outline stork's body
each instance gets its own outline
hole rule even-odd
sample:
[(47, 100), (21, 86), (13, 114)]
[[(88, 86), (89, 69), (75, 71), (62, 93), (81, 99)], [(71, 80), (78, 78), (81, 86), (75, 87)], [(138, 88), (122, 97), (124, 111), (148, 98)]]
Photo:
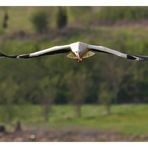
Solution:
[(71, 48), (71, 52), (67, 55), (68, 58), (77, 59), (79, 63), (80, 60), (81, 62), (83, 58), (87, 58), (93, 55), (94, 55), (94, 53), (88, 50), (88, 45), (86, 43), (80, 42), (77, 42), (70, 44)]

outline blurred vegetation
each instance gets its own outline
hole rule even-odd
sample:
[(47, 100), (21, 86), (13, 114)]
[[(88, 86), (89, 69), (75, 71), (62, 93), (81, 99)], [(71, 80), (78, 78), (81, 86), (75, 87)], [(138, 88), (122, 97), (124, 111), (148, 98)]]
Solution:
[(57, 13), (57, 28), (60, 29), (64, 28), (67, 24), (67, 13), (66, 9), (64, 9), (61, 7), (59, 7)]
[(117, 133), (115, 132), (126, 134), (131, 134), (135, 135), (142, 134), (147, 135), (148, 131), (147, 124), (148, 126), (148, 117), (147, 119), (148, 114), (147, 105), (142, 104), (138, 105), (131, 104), (117, 105), (113, 105), (112, 108), (112, 114), (109, 116), (105, 116), (105, 115), (101, 113), (104, 111), (104, 107), (100, 105), (83, 105), (82, 108), (82, 116), (80, 117), (76, 117), (72, 105), (54, 105), (52, 109), (52, 113), (49, 117), (48, 122), (44, 122), (44, 116), (42, 116), (42, 110), (43, 110), (42, 106), (38, 105), (33, 105), (27, 104), (29, 105), (17, 105), (11, 106), (13, 110), (12, 114), (15, 114), (11, 122), (8, 122), (5, 117), (6, 116), (10, 116), (10, 112), (5, 112), (6, 108), (5, 106), (1, 105), (0, 108), (0, 119), (1, 123), (6, 123), (7, 127), (13, 132), (14, 126), (19, 119), (23, 124), (22, 128), (23, 130), (28, 129), (28, 128), (33, 130), (45, 128), (45, 129), (49, 128), (58, 129), (71, 128), (78, 127), (84, 129), (82, 128), (105, 130), (107, 131)]
[[(138, 62), (130, 61), (113, 56), (101, 53), (97, 53), (94, 57), (86, 59), (80, 64), (75, 61), (66, 58), (65, 54), (49, 56), (26, 60), (20, 59), (0, 59), (0, 103), (6, 106), (5, 110), (9, 113), (5, 120), (11, 120), (15, 111), (11, 106), (15, 104), (42, 104), (44, 119), (48, 122), (49, 113), (52, 112), (52, 108), (53, 104), (65, 104), (72, 103), (76, 108), (77, 117), (81, 117), (81, 111), (84, 104), (89, 103), (103, 103), (106, 107), (106, 111), (110, 112), (110, 104), (129, 103), (148, 103), (148, 62)], [(148, 11), (147, 7), (62, 7), (60, 10), (59, 7), (0, 7), (0, 52), (8, 54), (13, 54), (28, 53), (58, 45), (68, 44), (74, 42), (79, 41), (97, 45), (101, 45), (127, 53), (132, 54), (148, 55), (148, 45), (147, 41), (148, 35)], [(7, 13), (7, 27), (4, 27), (4, 19), (6, 22), (6, 11)], [(62, 14), (63, 19), (60, 20)], [(65, 12), (60, 13), (61, 10)]]
[(110, 23), (115, 23), (121, 20), (126, 21), (132, 21), (143, 20), (147, 19), (148, 15), (148, 8), (146, 7), (105, 7), (102, 9), (101, 10), (99, 14), (99, 21), (102, 22), (112, 24)]
[(32, 18), (32, 22), (34, 26), (36, 32), (39, 33), (43, 33), (47, 31), (48, 31), (48, 19), (49, 19), (47, 15), (47, 13), (43, 12), (37, 12), (39, 13), (34, 14)]

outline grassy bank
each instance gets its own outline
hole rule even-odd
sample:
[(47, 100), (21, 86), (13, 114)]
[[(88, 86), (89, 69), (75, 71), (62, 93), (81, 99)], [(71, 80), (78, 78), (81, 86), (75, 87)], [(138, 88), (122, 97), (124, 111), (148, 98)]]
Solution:
[[(126, 134), (144, 134), (148, 133), (148, 127), (147, 129), (148, 121), (148, 114), (147, 105), (137, 104), (131, 104), (129, 105), (113, 105), (112, 108), (112, 114), (108, 116), (103, 114), (103, 106), (93, 105), (84, 105), (82, 109), (82, 117), (78, 118), (75, 116), (74, 107), (69, 105), (57, 105), (53, 106), (52, 110), (49, 115), (48, 122), (45, 122), (44, 120), (42, 107), (38, 105), (31, 105), (15, 106), (11, 106), (11, 108), (7, 108), (6, 106), (0, 106), (0, 121), (5, 123), (9, 126), (10, 126), (14, 125), (15, 121), (19, 120), (22, 121), (24, 127), (26, 128), (32, 126), (32, 128), (35, 127), (57, 128), (78, 127), (87, 128), (91, 128), (100, 129), (118, 132)], [(12, 122), (8, 121), (8, 117), (12, 117), (10, 118)]]

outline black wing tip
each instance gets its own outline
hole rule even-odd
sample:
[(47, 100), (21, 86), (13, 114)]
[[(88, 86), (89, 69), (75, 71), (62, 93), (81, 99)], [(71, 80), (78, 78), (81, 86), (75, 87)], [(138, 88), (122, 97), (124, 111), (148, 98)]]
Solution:
[(5, 57), (6, 55), (0, 52), (0, 57)]
[(25, 58), (30, 58), (30, 55), (29, 54), (15, 55), (7, 55), (0, 52), (0, 58), (18, 58), (16, 59), (22, 58), (27, 59)]
[(142, 57), (138, 56), (127, 55), (127, 59), (139, 61), (144, 61), (144, 59)]
[(24, 58), (25, 59), (30, 58), (30, 55), (28, 54), (21, 54), (23, 55), (18, 55), (17, 58)]
[(17, 58), (17, 55), (7, 55), (0, 52), (0, 58)]
[(136, 60), (136, 57), (129, 55), (127, 55), (127, 59), (134, 60)]

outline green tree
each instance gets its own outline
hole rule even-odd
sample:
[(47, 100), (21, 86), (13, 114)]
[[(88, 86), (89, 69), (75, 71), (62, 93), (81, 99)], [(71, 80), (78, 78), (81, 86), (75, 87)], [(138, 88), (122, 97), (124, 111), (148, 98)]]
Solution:
[(5, 104), (5, 107), (3, 111), (4, 113), (3, 112), (3, 117), (2, 117), (5, 122), (10, 122), (14, 119), (15, 115), (15, 111), (16, 111), (13, 105), (15, 104), (16, 95), (19, 90), (19, 88), (18, 84), (16, 84), (14, 80), (10, 77), (7, 77), (9, 78), (3, 80), (2, 82), (1, 80), (0, 91), (0, 100), (1, 104)]
[(41, 101), (41, 102), (43, 106), (43, 113), (45, 121), (48, 121), (49, 115), (49, 114), (52, 110), (52, 105), (54, 102), (56, 95), (57, 95), (58, 79), (57, 77), (51, 77), (47, 76), (42, 79), (41, 80), (39, 86), (40, 84), (41, 98), (42, 96)]
[(66, 9), (62, 8), (63, 7), (58, 7), (57, 16), (57, 28), (60, 29), (64, 28), (66, 26), (68, 22), (68, 19), (67, 16), (68, 18), (67, 13)]
[(115, 94), (112, 89), (111, 87), (110, 89), (111, 85), (110, 87), (106, 81), (104, 82), (102, 82), (99, 89), (99, 100), (102, 105), (103, 103), (105, 110), (104, 108), (104, 113), (105, 115), (109, 115), (111, 112), (111, 106), (112, 100)]
[(48, 31), (48, 17), (49, 17), (47, 13), (45, 12), (37, 12), (37, 13), (33, 15), (31, 20), (33, 25), (34, 25), (35, 31), (38, 33), (46, 33), (44, 32)]
[(83, 105), (85, 100), (88, 95), (89, 91), (90, 93), (91, 83), (90, 74), (87, 72), (89, 71), (87, 71), (83, 69), (84, 70), (76, 71), (78, 72), (71, 71), (67, 74), (66, 79), (66, 81), (65, 79), (67, 85), (68, 91), (68, 95), (71, 101), (71, 102), (75, 107), (76, 115), (77, 117), (81, 117), (81, 111), (82, 105)]
[[(103, 67), (102, 65), (100, 69), (101, 75), (101, 81), (99, 87), (100, 87), (99, 92), (99, 96), (100, 102), (104, 104), (105, 106), (105, 112), (106, 114), (110, 114), (111, 112), (111, 104), (113, 101), (113, 99), (117, 99), (117, 95), (121, 87), (122, 80), (125, 79), (123, 78), (129, 74), (130, 67), (131, 68), (130, 64), (127, 65), (127, 63), (123, 63), (123, 59), (118, 59), (120, 58), (109, 55), (104, 55), (101, 60)], [(109, 60), (104, 60), (107, 59)], [(108, 62), (109, 61), (111, 62)]]
[(8, 24), (9, 16), (7, 11), (4, 12), (3, 23), (3, 27), (4, 29), (8, 28)]

